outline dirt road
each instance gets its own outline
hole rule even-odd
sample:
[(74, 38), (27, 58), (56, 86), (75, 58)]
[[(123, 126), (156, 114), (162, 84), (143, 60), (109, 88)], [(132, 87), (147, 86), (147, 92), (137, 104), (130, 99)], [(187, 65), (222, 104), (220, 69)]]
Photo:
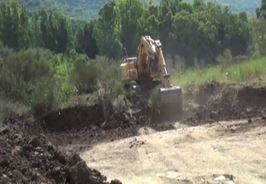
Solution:
[(89, 166), (98, 170), (111, 179), (118, 178), (125, 184), (160, 184), (193, 183), (221, 183), (262, 184), (266, 183), (266, 120), (252, 120), (254, 121), (242, 120), (244, 121), (222, 122), (194, 127), (188, 127), (162, 132), (155, 132), (147, 128), (143, 128), (139, 130), (140, 136), (129, 138), (107, 143), (103, 143), (96, 145), (86, 152), (81, 153), (81, 157), (86, 161)]

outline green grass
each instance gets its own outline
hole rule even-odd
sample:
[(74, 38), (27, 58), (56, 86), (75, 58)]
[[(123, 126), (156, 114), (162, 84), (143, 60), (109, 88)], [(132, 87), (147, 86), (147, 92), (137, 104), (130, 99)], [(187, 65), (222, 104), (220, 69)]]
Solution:
[(172, 74), (172, 84), (175, 85), (179, 85), (184, 87), (194, 85), (200, 85), (206, 83), (215, 81), (220, 82), (252, 82), (254, 81), (265, 82), (266, 76), (266, 57), (258, 59), (252, 59), (242, 63), (236, 64), (234, 64), (227, 68), (223, 70), (218, 66), (211, 67), (209, 68), (189, 70), (181, 74)]

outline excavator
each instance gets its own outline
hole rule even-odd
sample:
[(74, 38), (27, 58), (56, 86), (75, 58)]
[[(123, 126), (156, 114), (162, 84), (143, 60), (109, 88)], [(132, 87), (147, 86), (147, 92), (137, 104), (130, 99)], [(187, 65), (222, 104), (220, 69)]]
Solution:
[(123, 63), (120, 65), (122, 76), (123, 81), (134, 81), (142, 88), (140, 89), (149, 90), (155, 86), (159, 84), (160, 108), (161, 113), (173, 116), (181, 116), (183, 104), (182, 103), (182, 89), (178, 86), (172, 86), (170, 82), (170, 75), (168, 72), (165, 60), (163, 55), (162, 46), (160, 40), (154, 40), (149, 36), (142, 36), (139, 43), (137, 51), (137, 57), (128, 57), (124, 58)]

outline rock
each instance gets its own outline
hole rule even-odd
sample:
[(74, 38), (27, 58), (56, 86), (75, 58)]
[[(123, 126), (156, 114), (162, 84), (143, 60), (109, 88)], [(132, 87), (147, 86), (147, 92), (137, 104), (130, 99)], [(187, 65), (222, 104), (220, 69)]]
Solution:
[(15, 146), (15, 148), (11, 151), (11, 155), (14, 156), (17, 154), (20, 154), (22, 149), (21, 150), (21, 146)]
[(62, 152), (58, 151), (56, 151), (55, 154), (55, 159), (57, 159), (61, 164), (65, 165), (67, 162), (65, 156)]
[(16, 170), (15, 169), (12, 173), (12, 175), (16, 181), (20, 181), (22, 183), (26, 183), (27, 179), (26, 178), (20, 171)]
[(121, 184), (123, 183), (118, 180), (113, 180), (112, 179), (111, 184)]
[(47, 150), (51, 153), (55, 151), (53, 150), (55, 150), (53, 145), (49, 142), (47, 145)]
[(3, 128), (0, 130), (0, 134), (3, 135), (7, 134), (9, 131), (9, 129), (7, 128)]
[(7, 167), (9, 167), (9, 162), (6, 158), (2, 159), (1, 157), (0, 162), (0, 166), (4, 168)]
[(69, 161), (69, 176), (70, 184), (87, 184), (85, 183), (92, 184), (105, 184), (106, 182), (106, 177), (102, 176), (98, 171), (89, 169), (84, 161), (76, 154), (72, 156), (72, 157)]
[(30, 144), (35, 147), (39, 147), (41, 143), (40, 142), (39, 138), (35, 137), (33, 138), (29, 141), (29, 145)]
[(222, 175), (220, 176), (219, 176), (215, 178), (214, 177), (214, 181), (225, 181), (226, 179), (226, 177)]
[(214, 183), (217, 184), (234, 184), (234, 176), (232, 175), (226, 175), (228, 174), (224, 175), (216, 176), (214, 179)]

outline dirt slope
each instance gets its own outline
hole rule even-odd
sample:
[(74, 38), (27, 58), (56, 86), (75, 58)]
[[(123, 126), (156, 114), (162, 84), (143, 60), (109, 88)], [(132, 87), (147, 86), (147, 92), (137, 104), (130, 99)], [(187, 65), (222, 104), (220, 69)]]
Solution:
[(99, 170), (109, 178), (119, 178), (123, 183), (130, 184), (145, 184), (150, 183), (154, 184), (199, 183), (221, 183), (262, 184), (266, 183), (266, 120), (257, 120), (253, 122), (244, 120), (242, 121), (220, 122), (218, 123), (203, 125), (196, 127), (190, 127), (162, 132), (158, 132), (147, 135), (142, 135), (135, 137), (116, 141), (109, 143), (101, 143), (82, 153), (81, 157), (94, 168)]
[[(71, 155), (67, 155), (57, 149), (52, 143), (47, 140), (40, 127), (36, 122), (32, 122), (30, 119), (22, 117), (18, 117), (13, 119), (10, 119), (4, 123), (4, 127), (0, 127), (0, 184), (9, 184), (13, 183), (22, 184), (32, 183), (33, 184), (37, 183), (58, 184), (83, 184), (87, 183), (94, 184), (109, 184), (106, 181), (106, 177), (101, 175), (98, 171), (90, 169), (82, 159), (77, 154)], [(121, 184), (117, 181), (112, 181), (113, 184)]]

